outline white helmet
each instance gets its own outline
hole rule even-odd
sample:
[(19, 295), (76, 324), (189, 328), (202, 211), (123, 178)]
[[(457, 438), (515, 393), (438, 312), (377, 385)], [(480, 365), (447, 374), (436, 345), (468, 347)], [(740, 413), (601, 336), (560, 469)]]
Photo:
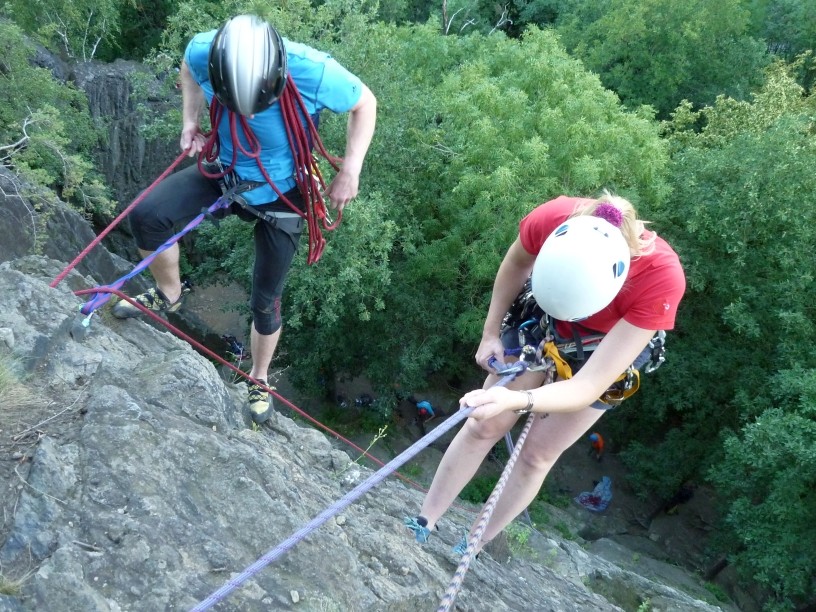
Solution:
[(629, 271), (630, 253), (628, 245), (620, 230), (603, 218), (583, 215), (570, 218), (553, 231), (544, 243), (536, 259), (532, 273), (532, 291), (538, 305), (553, 318), (565, 321), (580, 320), (598, 312), (610, 304), (621, 288)]

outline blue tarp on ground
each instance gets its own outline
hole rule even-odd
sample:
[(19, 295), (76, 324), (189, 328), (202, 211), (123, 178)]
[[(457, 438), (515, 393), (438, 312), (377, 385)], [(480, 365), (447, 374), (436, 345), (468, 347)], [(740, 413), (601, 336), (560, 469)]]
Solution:
[(603, 476), (601, 480), (596, 485), (592, 492), (583, 492), (573, 499), (590, 511), (601, 512), (605, 510), (609, 505), (612, 499), (611, 480), (609, 477)]

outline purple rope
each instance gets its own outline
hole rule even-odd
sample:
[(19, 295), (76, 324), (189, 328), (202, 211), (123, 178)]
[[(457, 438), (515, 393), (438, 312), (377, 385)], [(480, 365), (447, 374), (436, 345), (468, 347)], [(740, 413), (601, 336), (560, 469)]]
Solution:
[[(202, 222), (206, 215), (230, 204), (230, 200), (222, 196), (207, 208), (206, 212), (200, 213), (195, 217), (180, 231), (171, 237), (148, 256), (135, 266), (133, 270), (112, 284), (102, 286), (98, 289), (110, 288), (118, 290), (129, 280), (140, 273), (161, 253), (165, 251)], [(82, 314), (89, 315), (102, 306), (111, 298), (112, 294), (100, 292), (95, 294), (81, 309)]]
[[(447, 419), (348, 493), (326, 509), (308, 523), (285, 540), (269, 551), (235, 577), (229, 580), (222, 586), (192, 608), (189, 612), (201, 612), (208, 609), (226, 597), (255, 574), (279, 558), (297, 543), (332, 517), (349, 506), (357, 499), (381, 482), (390, 474), (418, 454), (422, 450), (470, 415), (474, 409), (467, 406)], [(521, 372), (513, 371), (504, 376), (493, 386), (504, 386), (516, 377)]]

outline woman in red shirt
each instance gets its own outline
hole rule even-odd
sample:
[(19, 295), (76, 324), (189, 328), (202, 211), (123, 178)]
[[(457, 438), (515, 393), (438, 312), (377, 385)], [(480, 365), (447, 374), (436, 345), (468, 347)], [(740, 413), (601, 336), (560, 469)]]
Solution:
[[(650, 343), (658, 330), (671, 330), (686, 281), (677, 255), (666, 242), (645, 227), (628, 200), (605, 193), (598, 200), (562, 196), (537, 207), (521, 221), (519, 235), (509, 249), (498, 270), (480, 344), (475, 357), (478, 364), (489, 373), (482, 389), (464, 394), (459, 405), (475, 408), (444, 454), (419, 515), (404, 520), (419, 542), (425, 542), (436, 524), (474, 474), (489, 451), (515, 425), (520, 413), (533, 412), (538, 414), (487, 526), (477, 552), (532, 502), (558, 457), (596, 423), (610, 405), (598, 401), (624, 372), (649, 360)], [(513, 362), (513, 349), (532, 340), (508, 311), (531, 293), (536, 304), (551, 317), (553, 332), (569, 339), (594, 335), (596, 346), (574, 375), (545, 385), (543, 372), (527, 371), (505, 386), (493, 386), (500, 379), (494, 367), (497, 362)]]

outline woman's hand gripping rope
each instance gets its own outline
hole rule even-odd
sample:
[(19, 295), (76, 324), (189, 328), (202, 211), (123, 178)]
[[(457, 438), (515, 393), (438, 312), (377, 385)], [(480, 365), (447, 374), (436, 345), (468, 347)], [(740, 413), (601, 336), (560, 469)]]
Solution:
[(460, 400), (460, 409), (468, 407), (474, 408), (470, 417), (480, 421), (492, 418), (508, 410), (521, 410), (528, 404), (528, 396), (523, 392), (508, 390), (505, 385), (528, 370), (529, 365), (527, 361), (523, 359), (506, 365), (495, 357), (491, 357), (488, 361), (488, 365), (494, 370), (497, 375), (502, 377), (497, 383), (487, 389), (474, 390), (464, 395)]

